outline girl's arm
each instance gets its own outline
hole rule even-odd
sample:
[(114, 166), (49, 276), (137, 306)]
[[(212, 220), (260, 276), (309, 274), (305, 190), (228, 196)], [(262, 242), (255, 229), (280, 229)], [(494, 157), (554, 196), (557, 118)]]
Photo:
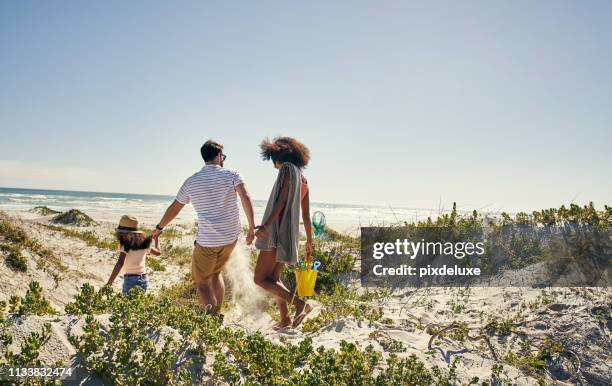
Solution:
[(264, 229), (260, 227), (256, 233), (256, 237), (264, 237), (267, 233), (266, 229), (270, 227), (277, 218), (284, 207), (287, 201), (288, 197), (289, 173), (285, 173), (283, 180), (282, 187), (279, 196), (276, 201), (272, 211), (268, 218), (263, 221), (262, 225)]
[(159, 238), (154, 238), (154, 243), (155, 241), (154, 247), (151, 247), (150, 253), (155, 256), (159, 256), (161, 253), (161, 251), (159, 245)]
[(304, 226), (306, 233), (307, 240), (305, 246), (307, 256), (312, 252), (312, 244), (313, 240), (312, 235), (312, 226), (309, 209), (309, 190), (307, 190), (305, 195), (301, 202), (302, 210), (302, 218)]
[(122, 268), (125, 260), (126, 254), (125, 252), (120, 252), (119, 258), (114, 267), (110, 277), (106, 285), (111, 286), (113, 283), (117, 275), (118, 275)]

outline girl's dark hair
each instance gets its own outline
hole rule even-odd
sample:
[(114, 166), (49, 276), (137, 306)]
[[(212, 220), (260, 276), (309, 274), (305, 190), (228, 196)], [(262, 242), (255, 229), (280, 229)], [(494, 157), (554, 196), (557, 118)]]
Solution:
[(310, 159), (310, 151), (306, 146), (294, 138), (288, 137), (276, 137), (272, 142), (268, 138), (264, 139), (260, 145), (262, 159), (267, 160), (278, 161), (282, 163), (289, 162), (300, 168), (306, 167)]
[(127, 253), (131, 250), (137, 250), (146, 249), (150, 247), (153, 238), (142, 233), (116, 232), (116, 236), (121, 246)]

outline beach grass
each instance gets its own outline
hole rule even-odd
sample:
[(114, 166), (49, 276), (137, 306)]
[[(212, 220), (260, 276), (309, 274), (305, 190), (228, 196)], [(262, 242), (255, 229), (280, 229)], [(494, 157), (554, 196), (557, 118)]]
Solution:
[(7, 264), (16, 269), (23, 272), (27, 271), (27, 260), (23, 254), (24, 251), (28, 251), (35, 260), (38, 268), (48, 271), (57, 281), (61, 272), (66, 271), (67, 267), (50, 249), (44, 246), (38, 241), (30, 236), (21, 225), (9, 219), (6, 214), (0, 211), (0, 249), (8, 253), (4, 260), (8, 259)]
[(114, 250), (118, 250), (119, 244), (116, 238), (107, 237), (103, 237), (94, 231), (90, 230), (79, 230), (62, 226), (47, 224), (43, 224), (44, 227), (53, 231), (58, 232), (65, 236), (78, 239), (85, 242), (89, 246), (93, 246), (101, 249)]
[(147, 259), (147, 266), (151, 268), (154, 271), (164, 271), (167, 269), (166, 268), (162, 260), (162, 259), (151, 256), (150, 255)]

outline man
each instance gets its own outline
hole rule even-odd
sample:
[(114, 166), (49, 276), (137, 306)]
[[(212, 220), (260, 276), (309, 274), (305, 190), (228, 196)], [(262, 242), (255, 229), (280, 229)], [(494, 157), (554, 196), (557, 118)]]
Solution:
[(192, 260), (192, 274), (200, 301), (211, 314), (217, 314), (221, 308), (225, 290), (225, 286), (221, 273), (233, 250), (242, 231), (240, 222), (237, 195), (239, 196), (248, 221), (247, 244), (251, 244), (254, 237), (254, 214), (251, 200), (244, 183), (239, 173), (222, 167), (227, 156), (223, 153), (223, 146), (209, 139), (201, 148), (201, 154), (205, 164), (203, 168), (185, 181), (179, 191), (174, 202), (169, 206), (153, 233), (153, 238), (158, 238), (164, 227), (172, 221), (186, 204), (191, 202), (197, 214), (197, 231)]

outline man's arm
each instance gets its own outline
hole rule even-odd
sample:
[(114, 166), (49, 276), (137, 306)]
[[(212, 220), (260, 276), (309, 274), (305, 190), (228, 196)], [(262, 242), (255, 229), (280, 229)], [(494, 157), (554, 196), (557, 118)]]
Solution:
[[(159, 223), (159, 227), (163, 228), (173, 220), (181, 211), (185, 204), (175, 200), (167, 209), (165, 213)], [(157, 228), (152, 231), (152, 236), (155, 240), (163, 232)]]
[(254, 238), (255, 221), (254, 220), (254, 212), (251, 199), (249, 194), (244, 183), (243, 183), (236, 186), (235, 189), (239, 196), (244, 210), (247, 218), (249, 228), (247, 234), (246, 241), (247, 239), (247, 245), (251, 245)]

